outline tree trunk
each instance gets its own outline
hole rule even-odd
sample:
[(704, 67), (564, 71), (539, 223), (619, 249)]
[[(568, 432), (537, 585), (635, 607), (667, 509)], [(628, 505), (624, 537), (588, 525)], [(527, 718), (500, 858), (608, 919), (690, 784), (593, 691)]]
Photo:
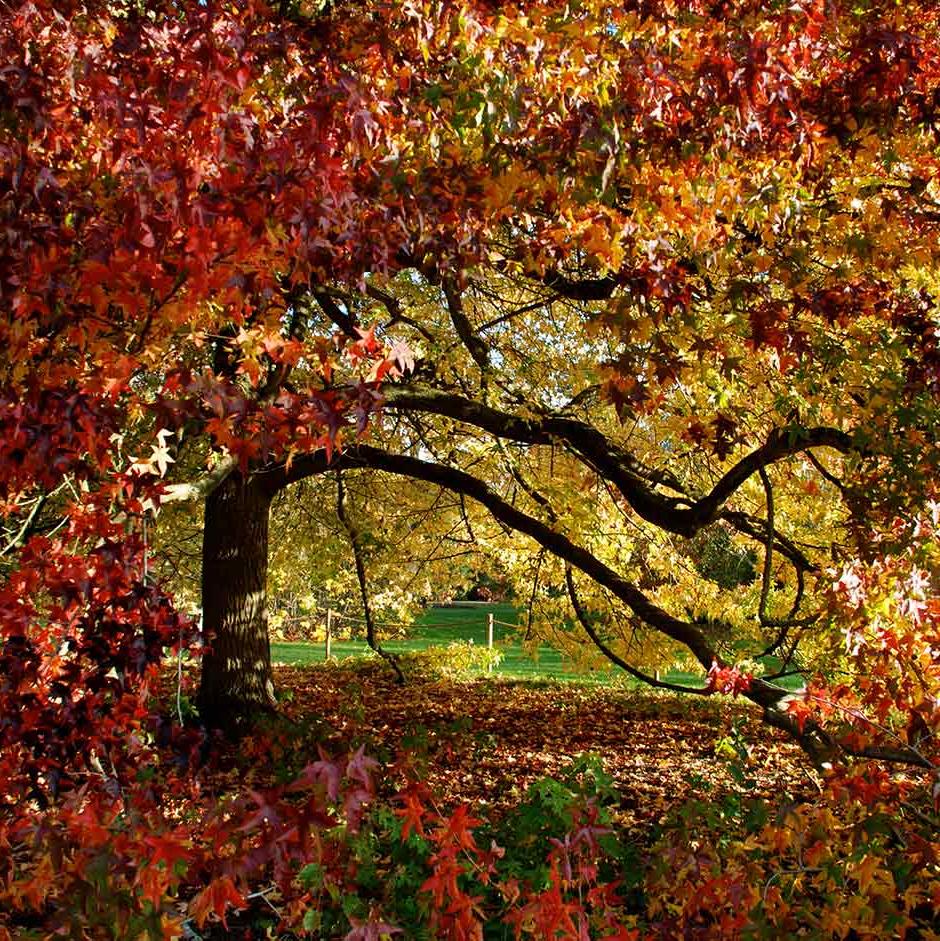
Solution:
[(203, 721), (210, 727), (233, 731), (275, 707), (266, 606), (266, 582), (268, 559), (268, 525), (272, 491), (236, 472), (230, 476), (206, 499), (203, 541), (202, 600), (204, 637), (210, 649), (203, 659), (198, 704)]

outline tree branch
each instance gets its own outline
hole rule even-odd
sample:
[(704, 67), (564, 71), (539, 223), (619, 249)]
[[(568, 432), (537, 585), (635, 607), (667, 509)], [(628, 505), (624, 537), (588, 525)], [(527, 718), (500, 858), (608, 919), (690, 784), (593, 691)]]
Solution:
[(479, 328), (479, 332), (483, 332), (523, 314), (548, 306), (560, 296), (556, 294), (546, 298), (542, 298), (485, 322)]
[(281, 466), (269, 470), (269, 483), (275, 490), (309, 476), (329, 469), (367, 467), (434, 483), (470, 497), (485, 506), (494, 518), (516, 531), (527, 535), (554, 555), (578, 568), (617, 597), (638, 617), (653, 628), (688, 648), (707, 670), (719, 658), (697, 625), (679, 620), (650, 600), (645, 594), (583, 547), (576, 545), (564, 534), (513, 506), (491, 489), (486, 483), (459, 469), (432, 463), (406, 455), (393, 454), (365, 445), (359, 445), (334, 456), (333, 464), (329, 464), (323, 451), (296, 457), (289, 468)]
[(442, 283), (442, 287), (451, 321), (461, 341), (484, 375), (488, 372), (490, 367), (489, 354), (486, 344), (478, 337), (464, 310), (462, 296), (453, 281), (445, 278)]
[(556, 271), (547, 273), (536, 279), (561, 296), (570, 300), (585, 301), (595, 301), (606, 300), (611, 297), (618, 286), (619, 282), (616, 278), (609, 276), (595, 279), (577, 280), (569, 278)]
[(357, 529), (348, 516), (345, 509), (345, 491), (341, 469), (336, 470), (337, 491), (336, 510), (338, 519), (346, 530), (353, 552), (366, 627), (367, 641), (370, 648), (389, 663), (396, 675), (398, 684), (404, 684), (405, 678), (401, 670), (396, 656), (385, 651), (377, 639), (368, 591), (364, 560)]
[(827, 470), (811, 451), (807, 451), (806, 456), (822, 477), (838, 489), (842, 495), (846, 495), (846, 488), (844, 484)]
[(614, 652), (599, 636), (588, 618), (576, 593), (571, 566), (565, 565), (565, 576), (570, 600), (579, 622), (596, 647), (613, 663), (635, 678), (652, 687), (664, 689), (676, 692), (697, 695), (710, 695), (713, 691), (707, 687), (690, 687), (659, 680), (644, 673), (631, 665)]
[(4, 547), (0, 551), (0, 558), (4, 557), (10, 552), (23, 544), (35, 521), (45, 504), (47, 499), (47, 494), (42, 494), (36, 498), (33, 506), (22, 525), (17, 532)]
[(399, 322), (409, 325), (431, 343), (435, 342), (434, 335), (416, 320), (406, 315), (398, 298), (382, 290), (370, 283), (366, 287), (366, 295), (382, 303), (390, 315), (390, 319), (383, 327), (387, 329)]
[(726, 472), (709, 494), (696, 502), (687, 512), (695, 520), (713, 521), (722, 505), (749, 477), (760, 469), (781, 459), (814, 447), (827, 446), (846, 454), (854, 449), (851, 436), (838, 429), (823, 426), (810, 428), (776, 428), (771, 431), (765, 443), (742, 459)]
[[(452, 491), (472, 498), (484, 506), (496, 520), (510, 529), (528, 536), (568, 565), (577, 568), (624, 603), (633, 614), (650, 627), (686, 647), (706, 669), (726, 665), (696, 624), (679, 620), (654, 603), (640, 590), (584, 548), (574, 543), (564, 534), (513, 506), (497, 494), (483, 481), (459, 469), (422, 460), (408, 455), (394, 454), (366, 445), (359, 445), (336, 454), (329, 462), (324, 449), (296, 457), (289, 467), (283, 463), (260, 471), (267, 476), (267, 486), (275, 491), (312, 475), (338, 469), (370, 468), (433, 483)], [(796, 720), (779, 706), (791, 692), (764, 679), (754, 678), (744, 696), (763, 708), (765, 721), (795, 737), (817, 765), (830, 758), (835, 744), (825, 731), (809, 724), (801, 731)]]
[(767, 511), (767, 527), (764, 564), (762, 572), (761, 590), (758, 608), (758, 614), (760, 625), (768, 625), (767, 608), (770, 586), (774, 539), (774, 501), (772, 487), (765, 468), (762, 466), (757, 469), (765, 491)]
[(359, 340), (360, 336), (353, 318), (345, 313), (328, 293), (322, 290), (314, 289), (312, 295), (328, 318), (345, 334), (355, 340)]
[(237, 467), (237, 462), (233, 457), (229, 456), (222, 459), (217, 466), (196, 481), (166, 485), (161, 498), (161, 504), (180, 502), (189, 502), (205, 499), (218, 488)]
[[(765, 542), (767, 533), (766, 522), (743, 512), (725, 510), (720, 513), (718, 518), (727, 522), (738, 531), (760, 542)], [(774, 532), (775, 547), (778, 552), (794, 565), (798, 572), (818, 572), (818, 567), (807, 558), (793, 542), (778, 532)]]
[(585, 463), (614, 484), (639, 516), (659, 527), (688, 538), (720, 517), (724, 504), (748, 478), (760, 468), (813, 447), (830, 446), (844, 453), (853, 449), (851, 437), (838, 429), (822, 427), (795, 430), (773, 429), (765, 443), (731, 467), (707, 495), (696, 501), (666, 496), (651, 489), (646, 480), (652, 472), (595, 428), (579, 420), (557, 415), (549, 415), (538, 418), (523, 418), (465, 397), (429, 388), (391, 384), (384, 388), (385, 408), (429, 412), (473, 425), (496, 436), (530, 444), (547, 444), (561, 440)]

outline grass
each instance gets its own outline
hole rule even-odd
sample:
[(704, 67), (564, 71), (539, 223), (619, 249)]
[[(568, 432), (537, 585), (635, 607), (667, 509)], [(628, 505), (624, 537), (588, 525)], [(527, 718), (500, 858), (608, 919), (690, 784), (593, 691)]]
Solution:
[[(420, 651), (432, 646), (443, 646), (456, 641), (485, 645), (487, 641), (487, 619), (491, 612), (497, 622), (494, 626), (494, 641), (502, 647), (503, 658), (493, 673), (506, 677), (543, 680), (547, 679), (591, 683), (623, 682), (629, 680), (618, 670), (580, 671), (564, 661), (559, 651), (545, 644), (537, 648), (537, 660), (521, 645), (519, 631), (505, 625), (516, 623), (518, 611), (512, 604), (495, 603), (448, 607), (429, 607), (416, 621), (408, 637), (383, 641), (385, 650), (398, 653)], [(272, 658), (277, 663), (296, 665), (323, 662), (325, 655), (324, 644), (271, 642)], [(350, 640), (333, 640), (332, 655), (338, 659), (361, 656), (369, 651), (364, 639)], [(663, 675), (665, 680), (690, 685), (701, 685), (701, 675), (676, 671)]]

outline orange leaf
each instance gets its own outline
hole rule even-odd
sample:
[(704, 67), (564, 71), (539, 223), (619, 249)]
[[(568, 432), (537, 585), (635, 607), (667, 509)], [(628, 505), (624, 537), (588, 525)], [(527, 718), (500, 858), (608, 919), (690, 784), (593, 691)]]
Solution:
[(228, 904), (237, 909), (245, 908), (247, 904), (242, 895), (236, 888), (230, 877), (224, 876), (214, 880), (190, 902), (190, 911), (200, 930), (210, 913), (221, 919), (223, 926), (227, 927), (225, 915)]

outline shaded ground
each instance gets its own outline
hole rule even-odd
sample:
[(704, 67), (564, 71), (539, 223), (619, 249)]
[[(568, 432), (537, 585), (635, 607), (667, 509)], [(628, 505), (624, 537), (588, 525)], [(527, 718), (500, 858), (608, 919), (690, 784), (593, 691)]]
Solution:
[[(600, 756), (620, 795), (620, 805), (611, 809), (615, 821), (635, 846), (650, 846), (656, 825), (673, 808), (694, 797), (716, 798), (741, 786), (732, 776), (735, 745), (745, 749), (746, 794), (779, 803), (815, 792), (800, 750), (762, 722), (749, 704), (717, 696), (706, 699), (593, 683), (524, 680), (490, 677), (463, 682), (416, 676), (400, 687), (386, 665), (378, 660), (353, 659), (340, 663), (274, 667), (283, 716), (237, 743), (217, 749), (202, 774), (205, 790), (220, 795), (291, 782), (308, 763), (317, 760), (320, 748), (337, 757), (362, 746), (388, 769), (403, 752), (417, 757), (417, 771), (435, 793), (435, 806), (445, 813), (469, 803), (472, 815), (497, 825), (505, 813), (521, 804), (527, 787), (541, 777), (560, 777), (573, 758), (586, 752)], [(189, 937), (213, 940), (271, 937), (266, 927), (279, 897), (254, 893), (249, 910), (229, 914), (228, 928), (209, 924)], [(402, 786), (402, 779), (387, 773), (378, 783), (381, 796), (389, 798)], [(176, 674), (165, 674), (163, 692), (167, 702), (175, 702)], [(190, 688), (198, 678), (187, 670), (184, 681)], [(189, 898), (179, 903), (185, 917)]]
[[(599, 754), (622, 794), (622, 823), (631, 829), (645, 829), (675, 804), (695, 795), (713, 795), (734, 786), (729, 771), (730, 740), (735, 722), (750, 753), (746, 765), (750, 795), (778, 798), (787, 793), (804, 794), (814, 789), (798, 748), (764, 725), (748, 705), (717, 697), (706, 700), (572, 683), (517, 681), (492, 678), (461, 682), (415, 679), (401, 688), (383, 664), (363, 661), (338, 665), (276, 668), (276, 681), (290, 719), (297, 723), (297, 737), (313, 750), (318, 743), (337, 753), (361, 745), (383, 761), (392, 761), (402, 747), (425, 758), (427, 779), (446, 806), (467, 802), (492, 817), (516, 803), (530, 783), (543, 775), (556, 775), (573, 757), (585, 752)], [(242, 769), (261, 784), (266, 776), (291, 773), (275, 761)]]

